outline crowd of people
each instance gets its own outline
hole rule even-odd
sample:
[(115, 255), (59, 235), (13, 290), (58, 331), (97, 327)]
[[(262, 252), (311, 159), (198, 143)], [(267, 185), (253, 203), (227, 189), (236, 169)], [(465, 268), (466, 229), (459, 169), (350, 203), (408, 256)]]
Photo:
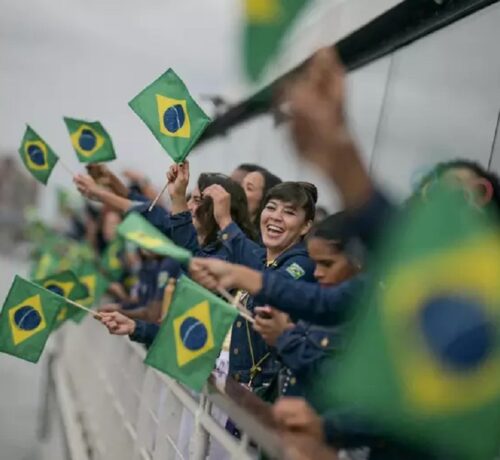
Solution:
[[(149, 346), (157, 334), (162, 317), (165, 295), (172, 295), (176, 280), (182, 272), (214, 292), (221, 288), (228, 289), (255, 318), (252, 324), (241, 316), (235, 321), (225, 346), (229, 353), (229, 376), (271, 404), (276, 421), (285, 433), (299, 434), (331, 447), (332, 459), (339, 449), (369, 448), (369, 459), (442, 459), (449, 458), (419, 445), (403, 444), (353, 412), (343, 413), (325, 405), (310, 391), (312, 379), (321, 379), (324, 359), (335, 359), (348, 345), (348, 332), (355, 314), (355, 300), (377, 269), (369, 263), (370, 255), (383, 237), (388, 221), (417, 203), (432, 200), (435, 184), (444, 183), (464, 191), (471, 207), (479, 213), (500, 207), (500, 185), (496, 176), (475, 163), (459, 159), (437, 165), (421, 182), (413, 195), (400, 208), (392, 203), (372, 179), (364, 165), (344, 114), (344, 69), (330, 48), (316, 53), (302, 72), (286, 86), (290, 131), (299, 154), (322, 171), (335, 184), (345, 209), (327, 217), (316, 206), (318, 195), (316, 187), (308, 182), (286, 181), (259, 165), (241, 164), (230, 176), (207, 172), (191, 179), (189, 161), (171, 166), (167, 173), (168, 206), (161, 202), (150, 210), (156, 191), (139, 172), (128, 174), (127, 186), (103, 164), (90, 165), (87, 174), (77, 175), (73, 180), (81, 194), (92, 202), (102, 203), (101, 207), (88, 206), (86, 225), (78, 230), (101, 255), (116, 236), (116, 227), (128, 212), (138, 212), (177, 245), (190, 250), (195, 256), (187, 268), (172, 259), (141, 250), (122, 248), (119, 256), (128, 270), (113, 285), (114, 302), (99, 306), (101, 320), (111, 334), (128, 335), (133, 340)], [(237, 427), (229, 420), (226, 428), (236, 436), (240, 435)], [(133, 273), (139, 278), (133, 283), (128, 281)]]

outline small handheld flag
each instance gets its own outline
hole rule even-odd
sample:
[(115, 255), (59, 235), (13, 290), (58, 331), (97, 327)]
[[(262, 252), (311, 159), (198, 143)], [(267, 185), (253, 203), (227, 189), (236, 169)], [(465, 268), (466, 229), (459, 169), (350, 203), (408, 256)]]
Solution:
[(261, 75), (266, 66), (278, 50), (286, 33), (298, 16), (303, 8), (308, 2), (305, 0), (243, 0), (245, 4), (245, 8), (246, 24), (244, 32), (244, 64), (247, 75), (253, 80), (257, 80)]
[(335, 369), (335, 383), (329, 391), (334, 394), (335, 403), (358, 408), (360, 415), (388, 432), (409, 442), (419, 443), (431, 453), (442, 454), (445, 458), (480, 460), (494, 458), (500, 446), (499, 432), (500, 418), (500, 238), (497, 224), (492, 222), (489, 215), (472, 209), (465, 199), (442, 191), (424, 205), (415, 204), (415, 209), (388, 236), (376, 268), (383, 285), (375, 285), (363, 301), (365, 314), (359, 316), (359, 323), (343, 358)]
[(39, 359), (48, 337), (55, 326), (57, 315), (66, 302), (63, 298), (39, 286), (20, 277), (16, 276), (3, 306), (0, 316), (0, 351), (36, 363)]
[[(72, 301), (76, 301), (84, 299), (90, 296), (87, 287), (79, 281), (77, 277), (73, 272), (66, 270), (43, 279), (33, 281), (37, 284), (54, 293)], [(66, 320), (78, 314), (81, 314), (82, 309), (76, 307), (70, 303), (66, 303), (61, 309), (56, 319), (56, 327)]]
[(155, 339), (146, 356), (145, 363), (173, 377), (195, 391), (200, 391), (213, 369), (227, 334), (238, 314), (236, 309), (185, 276), (182, 276), (177, 282), (173, 297), (166, 316)]
[(111, 138), (100, 122), (90, 122), (82, 120), (64, 117), (64, 121), (70, 135), (71, 143), (81, 163), (89, 163), (104, 162), (114, 160), (116, 157)]
[(22, 141), (19, 151), (22, 160), (24, 164), (33, 177), (45, 185), (46, 185), (53, 170), (59, 159), (57, 155), (41, 137), (29, 126), (27, 126)]
[(133, 242), (142, 248), (161, 255), (168, 256), (182, 263), (187, 263), (191, 257), (190, 251), (176, 245), (138, 213), (132, 212), (126, 218), (118, 227), (118, 234), (128, 240)]
[(171, 68), (167, 71), (130, 101), (129, 105), (148, 127), (157, 140), (176, 163), (182, 162), (186, 157), (210, 122), (210, 118), (202, 110), (191, 96), (188, 90), (183, 82)]

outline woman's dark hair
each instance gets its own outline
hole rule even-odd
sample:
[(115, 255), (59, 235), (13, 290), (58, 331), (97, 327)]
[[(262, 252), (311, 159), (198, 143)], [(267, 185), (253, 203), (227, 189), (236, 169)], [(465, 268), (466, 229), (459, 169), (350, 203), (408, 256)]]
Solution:
[(281, 179), (264, 168), (260, 168), (252, 172), (258, 172), (263, 176), (264, 182), (262, 193), (262, 198), (257, 212), (254, 219), (254, 225), (258, 232), (260, 232), (260, 217), (266, 203), (266, 196), (270, 189), (271, 189), (277, 185), (283, 183)]
[(347, 244), (354, 236), (350, 230), (347, 214), (343, 211), (342, 211), (327, 217), (323, 220), (312, 227), (306, 238), (308, 239), (319, 238), (326, 240), (336, 249), (340, 251), (344, 250)]
[(315, 212), (315, 206), (318, 198), (318, 194), (316, 186), (308, 182), (283, 182), (275, 186), (268, 192), (263, 201), (264, 207), (270, 200), (274, 199), (291, 203), (298, 208), (305, 210), (305, 221), (314, 220)]
[[(246, 195), (242, 187), (237, 183), (225, 175), (216, 173), (203, 173), (199, 176), (198, 183), (198, 187), (202, 196), (205, 189), (212, 185), (217, 184), (224, 188), (231, 196), (231, 216), (233, 220), (249, 238), (255, 239), (256, 235), (255, 229), (250, 220)], [(201, 202), (196, 211), (196, 216), (202, 227), (206, 232), (203, 246), (216, 241), (219, 229), (213, 214), (213, 200), (209, 197), (203, 197)]]
[(246, 172), (249, 173), (257, 171), (259, 172), (266, 171), (265, 168), (262, 167), (256, 164), (248, 163), (243, 163), (236, 167), (235, 170), (241, 170)]
[(491, 202), (498, 212), (500, 211), (500, 181), (497, 175), (488, 171), (478, 163), (473, 161), (457, 159), (445, 162), (439, 163), (426, 175), (421, 180), (417, 188), (417, 194), (422, 191), (425, 186), (433, 181), (441, 179), (445, 173), (453, 169), (467, 169), (475, 173), (480, 178), (486, 179), (492, 186), (493, 190), (493, 194)]

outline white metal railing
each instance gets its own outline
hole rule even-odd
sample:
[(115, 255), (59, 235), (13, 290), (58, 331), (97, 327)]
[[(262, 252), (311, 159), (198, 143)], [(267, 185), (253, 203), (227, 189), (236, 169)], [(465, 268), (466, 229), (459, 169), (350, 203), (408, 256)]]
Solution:
[[(49, 360), (51, 379), (61, 412), (69, 451), (73, 460), (98, 460), (217, 459), (253, 459), (258, 457), (257, 449), (250, 439), (257, 440), (259, 445), (272, 457), (281, 457), (280, 439), (269, 424), (270, 417), (258, 413), (269, 409), (264, 403), (238, 384), (224, 384), (225, 379), (212, 378), (201, 395), (191, 392), (173, 380), (144, 364), (145, 349), (123, 337), (110, 336), (105, 328), (89, 316), (80, 325), (66, 324), (54, 337), (53, 354)], [(244, 431), (241, 439), (232, 436), (224, 427), (227, 415)]]

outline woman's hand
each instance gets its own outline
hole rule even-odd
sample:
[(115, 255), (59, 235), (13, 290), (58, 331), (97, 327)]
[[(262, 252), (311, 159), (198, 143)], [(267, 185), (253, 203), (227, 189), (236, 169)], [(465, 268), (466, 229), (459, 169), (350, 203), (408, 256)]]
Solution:
[(136, 322), (130, 319), (122, 314), (118, 312), (99, 312), (101, 323), (105, 325), (108, 329), (111, 334), (116, 335), (131, 335), (135, 330)]
[(231, 213), (231, 196), (221, 185), (213, 184), (205, 189), (203, 192), (203, 197), (212, 197), (214, 217), (218, 225), (221, 230), (227, 227), (232, 222)]
[(86, 198), (99, 201), (99, 195), (101, 188), (90, 175), (84, 174), (78, 174), (74, 176), (73, 180), (79, 192)]
[(179, 198), (186, 199), (186, 193), (189, 182), (190, 173), (189, 168), (189, 163), (187, 160), (182, 163), (172, 165), (167, 172), (166, 176), (169, 183), (168, 187), (168, 191), (170, 196), (172, 200)]
[(190, 273), (193, 279), (210, 290), (215, 291), (221, 288), (227, 289), (232, 288), (238, 288), (246, 290), (253, 295), (258, 293), (262, 288), (262, 273), (241, 265), (231, 264), (218, 259), (208, 258), (193, 258), (190, 263)]
[(168, 183), (167, 187), (171, 202), (171, 210), (172, 214), (176, 214), (187, 211), (188, 209), (186, 197), (187, 189), (189, 182), (189, 162), (185, 161), (184, 163), (171, 165), (166, 175)]
[(94, 181), (98, 184), (102, 186), (110, 186), (112, 177), (113, 175), (107, 166), (103, 164), (97, 163), (86, 164), (87, 173), (94, 179)]
[(319, 442), (324, 441), (323, 420), (303, 398), (289, 397), (285, 397), (278, 400), (274, 405), (272, 410), (276, 421), (281, 428), (285, 431), (291, 431), (300, 434), (306, 435)]
[(254, 330), (259, 333), (267, 344), (274, 347), (278, 338), (283, 332), (293, 326), (288, 315), (268, 306), (263, 307), (257, 307), (255, 310), (256, 313), (255, 322), (253, 326)]
[(324, 48), (315, 53), (301, 75), (289, 85), (287, 93), (291, 114), (291, 132), (299, 153), (304, 159), (314, 164), (333, 180), (339, 191), (347, 208), (358, 208), (367, 202), (372, 194), (373, 187), (370, 178), (348, 128), (345, 115), (345, 71), (335, 51), (330, 48)]

